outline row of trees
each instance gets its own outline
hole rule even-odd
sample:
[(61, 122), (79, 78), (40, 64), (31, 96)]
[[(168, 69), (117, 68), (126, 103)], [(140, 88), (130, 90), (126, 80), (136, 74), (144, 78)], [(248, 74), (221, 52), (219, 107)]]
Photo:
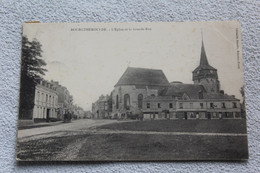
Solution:
[(35, 89), (36, 84), (41, 80), (47, 70), (43, 67), (46, 66), (46, 62), (42, 59), (41, 60), (42, 54), (42, 46), (37, 40), (29, 41), (27, 37), (23, 35), (22, 40), (22, 45), (21, 66), (21, 70), (20, 91), (20, 98), (19, 115), (19, 119), (31, 119), (32, 117), (32, 113), (34, 105)]

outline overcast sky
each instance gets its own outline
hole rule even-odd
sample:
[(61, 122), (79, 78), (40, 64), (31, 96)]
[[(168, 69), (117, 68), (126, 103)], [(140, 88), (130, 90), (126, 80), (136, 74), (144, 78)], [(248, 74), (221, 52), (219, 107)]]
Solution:
[[(192, 78), (192, 72), (199, 64), (202, 39), (201, 32), (203, 30), (203, 36), (204, 44), (209, 63), (213, 67), (217, 68), (221, 87), (227, 93), (235, 96), (241, 100), (240, 88), (243, 84), (243, 63), (242, 59), (240, 25), (236, 22), (204, 22), (200, 23), (196, 22), (191, 23), (187, 22), (180, 23), (99, 23), (77, 24), (25, 24), (23, 34), (27, 36), (30, 40), (36, 39), (42, 44), (43, 58), (47, 64), (46, 68), (48, 71), (44, 78), (48, 80), (54, 80), (67, 87), (74, 98), (74, 103), (80, 106), (86, 110), (91, 110), (91, 104), (96, 101), (101, 94), (110, 94), (114, 86), (128, 66), (157, 69), (162, 69), (169, 81), (180, 81), (184, 83), (193, 83)], [(88, 31), (89, 28), (107, 29), (105, 31)], [(112, 28), (120, 28), (125, 31), (113, 31)], [(148, 28), (148, 30), (135, 30), (133, 29)], [(236, 28), (238, 28), (238, 40), (236, 37)], [(85, 31), (74, 31), (79, 28)], [(240, 62), (240, 68), (238, 68), (238, 58)], [(238, 49), (235, 41), (239, 40), (238, 45)], [(239, 57), (236, 55), (239, 50)]]

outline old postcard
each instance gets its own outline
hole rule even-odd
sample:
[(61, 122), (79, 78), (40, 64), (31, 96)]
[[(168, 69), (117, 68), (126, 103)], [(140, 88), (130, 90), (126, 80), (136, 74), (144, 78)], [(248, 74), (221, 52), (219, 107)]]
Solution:
[(181, 160), (248, 160), (248, 151), (246, 121), (241, 33), (240, 23), (236, 21), (220, 21), (214, 22), (145, 23), (60, 23), (54, 24), (28, 23), (24, 24), (23, 29), (21, 64), (21, 81), (17, 149), (17, 160), (22, 161), (158, 161)]

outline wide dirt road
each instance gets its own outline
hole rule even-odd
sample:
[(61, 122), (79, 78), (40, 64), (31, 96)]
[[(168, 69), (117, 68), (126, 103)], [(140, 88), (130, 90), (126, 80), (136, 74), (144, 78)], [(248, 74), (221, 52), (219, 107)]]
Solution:
[(73, 121), (70, 123), (63, 123), (53, 126), (42, 127), (29, 129), (19, 130), (18, 131), (18, 141), (30, 140), (35, 139), (39, 139), (47, 137), (60, 136), (61, 136), (67, 132), (80, 131), (80, 130), (87, 131), (92, 128), (107, 124), (116, 123), (120, 121), (113, 120), (109, 120), (103, 119), (99, 120), (85, 119), (80, 119), (82, 120), (77, 120)]

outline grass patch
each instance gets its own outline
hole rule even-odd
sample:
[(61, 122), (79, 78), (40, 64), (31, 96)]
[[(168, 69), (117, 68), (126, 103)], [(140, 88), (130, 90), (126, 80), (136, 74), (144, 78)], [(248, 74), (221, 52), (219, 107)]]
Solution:
[(163, 135), (130, 134), (95, 134), (87, 137), (88, 139), (81, 149), (78, 158), (80, 160), (118, 160), (152, 160), (150, 161), (163, 160), (227, 160), (246, 159), (248, 156), (247, 145), (247, 141), (246, 137), (222, 136), (185, 136)]
[(244, 119), (223, 119), (221, 120), (165, 120), (143, 121), (138, 121), (126, 122), (104, 125), (96, 128), (99, 129), (122, 130), (137, 131), (147, 131), (168, 132), (189, 132), (222, 133), (247, 133), (246, 126), (246, 120)]
[(155, 161), (178, 160), (232, 160), (247, 159), (248, 155), (247, 144), (247, 140), (246, 136), (199, 136), (177, 135), (133, 134), (86, 134), (82, 135), (77, 135), (62, 137), (54, 137), (26, 142), (19, 143), (17, 150), (17, 157), (23, 160), (46, 161), (50, 161), (55, 159), (55, 155), (65, 152), (63, 149), (68, 145), (75, 141), (79, 142), (83, 142), (83, 144), (79, 151), (75, 160), (84, 161), (106, 161), (140, 160), (138, 161), (146, 160)]

